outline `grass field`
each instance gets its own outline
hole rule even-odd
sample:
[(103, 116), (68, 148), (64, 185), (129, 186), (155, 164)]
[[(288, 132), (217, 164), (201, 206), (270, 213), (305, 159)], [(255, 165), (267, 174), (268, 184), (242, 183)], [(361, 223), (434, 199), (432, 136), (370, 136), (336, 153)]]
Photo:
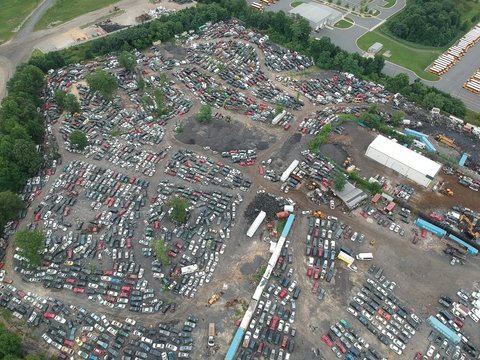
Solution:
[(434, 81), (439, 79), (438, 76), (432, 74), (424, 70), (442, 53), (442, 49), (422, 49), (409, 46), (390, 37), (382, 34), (377, 30), (369, 32), (357, 40), (357, 44), (362, 50), (367, 51), (370, 46), (376, 42), (383, 43), (382, 55), (386, 51), (391, 51), (391, 57), (385, 57), (385, 59), (411, 70), (418, 76), (426, 80), (430, 80)]
[(293, 8), (294, 8), (304, 3), (303, 1), (295, 1), (293, 2), (289, 5)]
[(68, 0), (57, 0), (53, 6), (49, 8), (45, 14), (36, 25), (35, 29), (38, 30), (47, 28), (49, 24), (54, 23), (58, 24), (66, 22), (86, 13), (106, 7), (119, 1), (120, 0), (74, 0), (76, 1)]
[(334, 24), (335, 28), (346, 29), (347, 29), (353, 26), (353, 22), (350, 22), (345, 19), (343, 19)]
[(0, 19), (0, 44), (10, 39), (14, 34), (12, 31), (16, 29), (29, 14), (37, 7), (41, 0), (10, 0), (1, 2)]
[(385, 0), (385, 4), (384, 5), (380, 5), (384, 8), (389, 8), (393, 7), (396, 3), (396, 0)]

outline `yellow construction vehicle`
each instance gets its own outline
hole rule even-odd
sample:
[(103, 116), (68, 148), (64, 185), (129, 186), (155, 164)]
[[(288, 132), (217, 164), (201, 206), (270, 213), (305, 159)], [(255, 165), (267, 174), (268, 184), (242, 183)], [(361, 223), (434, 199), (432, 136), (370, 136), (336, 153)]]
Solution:
[(325, 219), (326, 217), (326, 216), (323, 212), (319, 211), (316, 211), (312, 213), (312, 216), (322, 219)]
[(210, 305), (212, 305), (216, 303), (220, 298), (221, 294), (219, 293), (215, 293), (209, 298), (208, 303)]
[(442, 134), (438, 134), (435, 136), (435, 140), (453, 148), (456, 149), (457, 146), (456, 145), (454, 140), (449, 138)]
[(476, 231), (475, 230), (474, 224), (472, 223), (471, 219), (466, 216), (462, 214), (460, 217), (460, 221), (463, 222), (465, 222), (468, 226), (468, 233), (473, 237), (476, 239), (480, 238), (480, 232)]
[(449, 188), (443, 189), (443, 187), (440, 191), (440, 193), (441, 193), (447, 196), (454, 196), (454, 192), (450, 189)]

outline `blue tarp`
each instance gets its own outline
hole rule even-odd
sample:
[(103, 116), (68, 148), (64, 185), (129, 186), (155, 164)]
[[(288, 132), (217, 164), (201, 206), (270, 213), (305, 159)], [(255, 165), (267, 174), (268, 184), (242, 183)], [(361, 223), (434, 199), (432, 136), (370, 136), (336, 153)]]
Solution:
[(233, 360), (243, 338), (246, 329), (238, 328), (233, 339), (231, 343), (228, 351), (225, 357), (225, 360)]
[(454, 344), (458, 344), (461, 340), (460, 336), (451, 329), (438, 320), (435, 316), (431, 316), (427, 319), (427, 323), (434, 329), (441, 334), (449, 341)]
[(451, 240), (457, 243), (462, 246), (466, 247), (467, 251), (470, 255), (475, 256), (478, 254), (478, 250), (459, 238), (449, 233), (448, 238)]
[(404, 131), (405, 134), (414, 137), (418, 140), (425, 144), (426, 148), (429, 152), (437, 152), (436, 149), (431, 143), (428, 139), (428, 135), (422, 133), (408, 128), (407, 127)]
[(461, 166), (464, 166), (466, 161), (468, 157), (468, 154), (464, 153), (460, 159), (458, 164)]
[(286, 238), (288, 235), (294, 220), (295, 216), (292, 214), (290, 214), (283, 229), (281, 236)]
[(421, 228), (422, 228), (440, 237), (442, 237), (446, 235), (446, 231), (422, 219), (418, 218), (419, 219), (415, 220), (414, 224)]

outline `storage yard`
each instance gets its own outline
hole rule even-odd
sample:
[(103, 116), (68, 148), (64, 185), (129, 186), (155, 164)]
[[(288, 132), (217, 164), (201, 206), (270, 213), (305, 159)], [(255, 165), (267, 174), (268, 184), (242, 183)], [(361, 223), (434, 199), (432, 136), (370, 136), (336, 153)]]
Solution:
[[(43, 172), (30, 180), (20, 195), (29, 206), (19, 221), (8, 224), (2, 246), (0, 306), (14, 315), (11, 321), (27, 322), (48, 358), (77, 359), (387, 359), (478, 359), (480, 346), (480, 301), (478, 249), (480, 236), (479, 157), (480, 128), (421, 108), (375, 83), (363, 81), (350, 74), (312, 70), (311, 60), (272, 43), (268, 38), (234, 20), (202, 25), (198, 31), (182, 35), (175, 44), (157, 45), (143, 52), (135, 51), (136, 71), (122, 69), (115, 54), (83, 64), (75, 64), (49, 72), (42, 110), (47, 120), (45, 145), (51, 155)], [(33, 269), (12, 240), (19, 229), (39, 230), (46, 236), (41, 266)], [(91, 89), (85, 80), (98, 67), (113, 75), (120, 87), (110, 101)], [(75, 113), (62, 112), (54, 97), (57, 89), (76, 95), (82, 111)], [(72, 131), (83, 131), (89, 144), (82, 152), (69, 141)], [(212, 120), (206, 125), (197, 121), (198, 113), (205, 104), (211, 106)], [(393, 114), (400, 110), (406, 114), (400, 125), (392, 123)], [(177, 218), (176, 202), (185, 205), (184, 219)], [(374, 127), (367, 121), (377, 115), (385, 126)]]

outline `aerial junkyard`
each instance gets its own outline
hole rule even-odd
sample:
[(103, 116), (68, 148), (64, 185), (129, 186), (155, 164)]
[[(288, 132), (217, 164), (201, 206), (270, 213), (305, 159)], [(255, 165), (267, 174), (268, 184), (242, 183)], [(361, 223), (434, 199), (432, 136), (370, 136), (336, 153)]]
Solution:
[[(28, 322), (43, 351), (62, 359), (336, 359), (474, 359), (480, 356), (480, 291), (478, 254), (480, 233), (479, 163), (478, 152), (480, 129), (422, 108), (372, 82), (357, 79), (352, 74), (318, 70), (308, 57), (284, 48), (236, 20), (204, 25), (177, 38), (175, 44), (156, 45), (145, 51), (132, 51), (136, 64), (135, 71), (125, 71), (115, 54), (49, 72), (43, 98), (49, 153), (47, 168), (30, 180), (20, 195), (29, 206), (20, 220), (7, 225), (2, 244), (3, 263), (0, 305), (12, 313), (15, 321)], [(9, 245), (18, 229), (39, 230), (46, 237), (41, 266), (32, 269), (18, 247)], [(90, 89), (85, 79), (99, 68), (114, 76), (119, 87), (111, 100)], [(61, 110), (54, 97), (58, 89), (76, 96), (82, 110), (71, 114)], [(85, 133), (89, 145), (80, 151), (69, 139), (73, 131)], [(209, 124), (199, 124), (196, 117), (207, 106), (213, 111)], [(183, 217), (175, 213), (178, 202), (187, 210)], [(402, 119), (394, 121), (398, 111), (405, 113)]]

